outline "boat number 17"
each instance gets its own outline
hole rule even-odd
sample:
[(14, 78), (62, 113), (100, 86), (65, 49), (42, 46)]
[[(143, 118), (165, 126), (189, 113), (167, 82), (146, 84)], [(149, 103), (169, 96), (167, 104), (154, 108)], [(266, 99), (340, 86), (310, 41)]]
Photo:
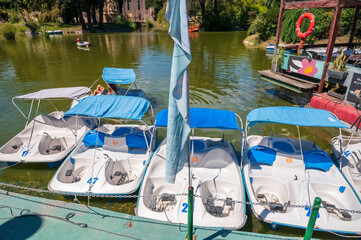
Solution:
[(90, 179), (86, 182), (90, 184), (95, 184), (98, 179), (99, 178), (88, 178)]

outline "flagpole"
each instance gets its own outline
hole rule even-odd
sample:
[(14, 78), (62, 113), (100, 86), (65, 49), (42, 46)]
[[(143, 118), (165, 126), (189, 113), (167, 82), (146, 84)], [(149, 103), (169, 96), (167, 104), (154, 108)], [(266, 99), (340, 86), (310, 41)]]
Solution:
[[(188, 136), (187, 146), (188, 144), (188, 152), (187, 156), (188, 160), (188, 178), (189, 182), (188, 193), (188, 230), (187, 239), (189, 240), (193, 240), (193, 212), (194, 208), (193, 205), (194, 201), (193, 200), (194, 190), (192, 186), (191, 166), (190, 151), (190, 133)], [(190, 116), (189, 113), (189, 101), (188, 104), (188, 116)]]

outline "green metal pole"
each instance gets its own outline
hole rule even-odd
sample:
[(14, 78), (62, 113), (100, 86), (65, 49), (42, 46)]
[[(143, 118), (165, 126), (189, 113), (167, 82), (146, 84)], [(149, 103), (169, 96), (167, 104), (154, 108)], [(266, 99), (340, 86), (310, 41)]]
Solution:
[(311, 239), (314, 228), (315, 223), (317, 219), (317, 216), (319, 211), (320, 205), (322, 201), (321, 198), (317, 197), (316, 197), (314, 201), (314, 203), (312, 207), (312, 211), (310, 217), (307, 228), (305, 233), (304, 240), (309, 240)]
[(193, 238), (193, 192), (194, 190), (192, 186), (191, 185), (188, 189), (188, 229), (187, 240), (192, 240)]

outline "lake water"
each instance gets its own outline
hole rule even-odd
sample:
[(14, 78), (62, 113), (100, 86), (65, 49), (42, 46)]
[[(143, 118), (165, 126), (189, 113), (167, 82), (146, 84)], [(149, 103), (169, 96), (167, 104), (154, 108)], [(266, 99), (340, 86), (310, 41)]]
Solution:
[[(0, 138), (0, 146), (24, 128), (25, 120), (12, 104), (11, 99), (16, 96), (47, 88), (79, 86), (89, 86), (101, 76), (104, 67), (134, 68), (137, 78), (137, 86), (145, 91), (154, 108), (155, 113), (167, 108), (170, 72), (173, 47), (174, 43), (166, 32), (144, 32), (140, 33), (121, 33), (55, 36), (48, 39), (41, 36), (30, 38), (25, 37), (12, 41), (0, 40), (0, 128), (2, 132)], [(190, 90), (190, 103), (192, 107), (205, 107), (231, 110), (238, 114), (245, 123), (246, 116), (252, 109), (260, 107), (292, 105), (278, 98), (279, 87), (260, 79), (258, 71), (270, 68), (271, 62), (263, 50), (246, 48), (242, 43), (247, 32), (200, 32), (191, 34), (192, 61), (189, 68)], [(14, 183), (20, 185), (46, 189), (47, 184), (57, 169), (48, 169), (47, 164), (21, 164), (6, 170), (0, 176), (0, 181)], [(303, 236), (304, 230), (284, 228), (274, 231), (254, 217), (248, 208), (249, 219), (243, 230), (293, 236)], [(298, 138), (296, 127), (273, 124), (261, 124), (251, 128), (251, 134), (263, 134)], [(134, 214), (135, 200), (101, 199), (91, 199), (91, 205)], [(330, 140), (338, 131), (321, 129), (317, 131), (317, 145), (331, 153)], [(240, 152), (240, 132), (229, 132), (224, 136), (234, 144), (236, 151)], [(314, 141), (315, 128), (301, 128), (302, 139)], [(91, 42), (92, 46), (87, 50), (76, 49), (76, 38)], [(49, 103), (44, 100), (39, 112), (47, 113), (54, 110)], [(63, 110), (69, 108), (70, 101), (54, 101), (56, 107)], [(220, 132), (200, 131), (196, 133), (208, 136), (222, 136)], [(43, 194), (34, 195), (70, 201), (66, 197)], [(16, 101), (22, 110), (28, 111), (29, 102)], [(315, 233), (314, 237), (329, 239), (334, 237), (323, 233)], [(161, 129), (158, 140), (165, 136), (165, 131)], [(104, 84), (100, 78), (98, 84)], [(85, 203), (85, 199), (79, 199)]]

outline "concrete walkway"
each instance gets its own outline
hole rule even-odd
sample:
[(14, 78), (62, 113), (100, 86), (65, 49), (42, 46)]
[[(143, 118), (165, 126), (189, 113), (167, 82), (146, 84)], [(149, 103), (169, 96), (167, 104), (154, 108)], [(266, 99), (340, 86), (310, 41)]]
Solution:
[[(133, 239), (155, 239), (160, 240), (181, 239), (185, 239), (187, 232), (187, 227), (183, 225), (167, 223), (134, 216), (94, 207), (89, 207), (79, 204), (47, 199), (8, 192), (0, 190), (0, 239), (50, 239), (54, 240), (59, 239)], [(208, 228), (196, 228), (195, 232), (197, 239), (228, 239), (226, 240), (241, 239), (253, 240), (266, 239), (282, 240), (289, 239), (301, 239), (299, 238), (287, 237), (252, 233), (248, 232), (223, 230)]]

